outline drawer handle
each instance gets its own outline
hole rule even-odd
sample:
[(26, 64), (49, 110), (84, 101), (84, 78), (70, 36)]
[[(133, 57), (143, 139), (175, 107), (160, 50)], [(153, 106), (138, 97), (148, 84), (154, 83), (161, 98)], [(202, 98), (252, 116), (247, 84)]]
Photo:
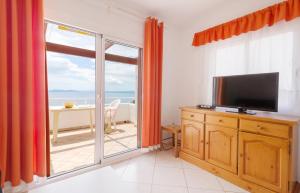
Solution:
[(257, 128), (261, 130), (264, 130), (264, 127), (260, 125), (257, 125)]
[(222, 123), (224, 121), (221, 119), (219, 119), (218, 122)]
[(189, 116), (193, 118), (195, 116), (193, 114)]

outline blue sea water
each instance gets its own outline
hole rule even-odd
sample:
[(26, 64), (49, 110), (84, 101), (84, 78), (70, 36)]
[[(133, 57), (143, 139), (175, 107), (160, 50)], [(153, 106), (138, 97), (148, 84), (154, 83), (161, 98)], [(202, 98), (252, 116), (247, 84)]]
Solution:
[[(95, 103), (95, 91), (90, 91), (60, 90), (49, 90), (49, 105), (52, 106), (63, 106), (65, 102), (72, 101), (76, 105), (94, 105)], [(122, 103), (132, 103), (135, 99), (135, 92), (133, 91), (106, 91), (105, 94), (105, 104), (110, 104), (113, 100), (120, 99)]]

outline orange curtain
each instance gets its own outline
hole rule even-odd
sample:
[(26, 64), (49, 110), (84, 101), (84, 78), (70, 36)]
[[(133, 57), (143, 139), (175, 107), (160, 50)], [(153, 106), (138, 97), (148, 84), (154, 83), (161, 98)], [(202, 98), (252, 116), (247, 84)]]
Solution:
[(262, 28), (266, 26), (271, 26), (278, 22), (283, 20), (288, 21), (300, 17), (300, 0), (288, 0), (280, 3), (255, 12), (228, 22), (208, 29), (197, 33), (195, 33), (193, 41), (193, 46), (199, 46), (204, 45), (213, 41), (223, 40), (230, 38), (235, 35), (237, 36), (243, 33), (246, 33), (250, 31), (255, 31)]
[(27, 183), (33, 181), (33, 175), (46, 176), (46, 97), (45, 60), (44, 26), (43, 15), (43, 0), (0, 0), (0, 168), (2, 175), (2, 179), (1, 186), (6, 181), (11, 182), (12, 186), (18, 186), (22, 180)]
[(143, 110), (142, 133), (142, 147), (146, 147), (153, 146), (160, 144), (161, 110), (162, 81), (162, 69), (163, 47), (163, 23), (158, 23), (158, 19), (148, 18), (146, 19), (145, 26), (144, 54), (143, 73)]

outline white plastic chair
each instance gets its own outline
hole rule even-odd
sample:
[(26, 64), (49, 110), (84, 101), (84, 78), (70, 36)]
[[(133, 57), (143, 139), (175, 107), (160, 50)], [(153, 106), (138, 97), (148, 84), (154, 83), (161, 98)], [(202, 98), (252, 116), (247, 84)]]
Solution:
[(115, 130), (116, 128), (116, 122), (115, 118), (117, 113), (117, 111), (121, 102), (121, 100), (119, 99), (112, 101), (109, 106), (105, 107), (105, 120), (108, 124), (108, 127), (111, 127), (111, 123), (113, 123)]

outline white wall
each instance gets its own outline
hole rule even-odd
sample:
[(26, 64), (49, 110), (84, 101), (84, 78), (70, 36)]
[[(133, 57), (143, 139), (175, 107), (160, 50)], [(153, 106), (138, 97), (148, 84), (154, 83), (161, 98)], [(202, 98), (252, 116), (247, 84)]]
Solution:
[(184, 61), (182, 59), (181, 45), (182, 43), (182, 35), (180, 30), (171, 32), (169, 29), (166, 29), (164, 39), (164, 56), (163, 60), (162, 93), (162, 124), (170, 124), (172, 123), (179, 124), (179, 106), (183, 105), (185, 104), (184, 97), (186, 93), (182, 92), (183, 84), (183, 78), (182, 74), (185, 69)]

